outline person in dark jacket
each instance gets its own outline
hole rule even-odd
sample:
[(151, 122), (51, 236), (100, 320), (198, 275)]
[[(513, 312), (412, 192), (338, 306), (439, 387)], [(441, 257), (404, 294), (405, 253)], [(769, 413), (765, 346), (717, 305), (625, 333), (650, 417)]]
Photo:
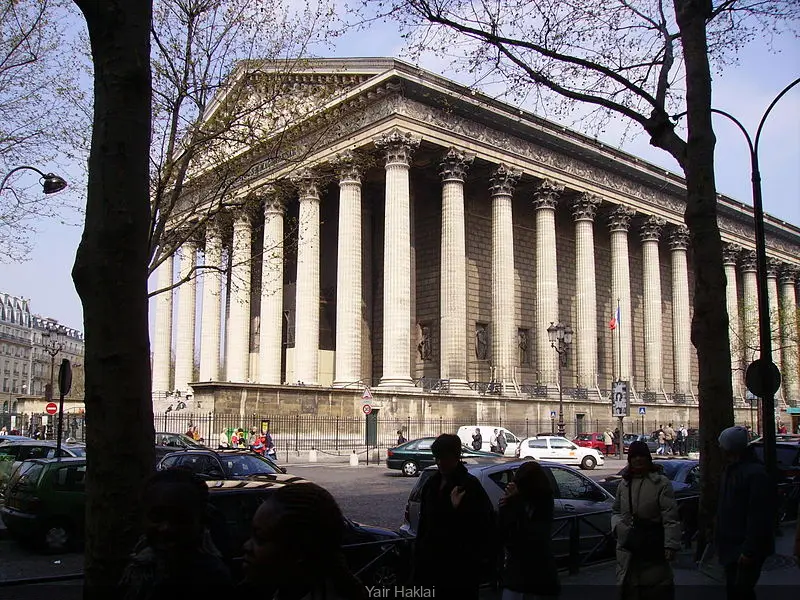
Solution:
[(532, 461), (523, 465), (517, 470), (514, 481), (507, 486), (505, 496), (501, 501), (498, 518), (498, 528), (504, 552), (501, 582), (503, 590), (502, 600), (532, 600), (536, 598), (559, 596), (560, 590), (557, 566), (551, 547), (551, 540), (554, 505), (553, 491), (546, 474), (538, 463)]
[(728, 599), (755, 599), (754, 588), (760, 576), (764, 560), (774, 552), (774, 537), (776, 522), (776, 490), (770, 482), (765, 466), (759, 462), (748, 442), (748, 433), (745, 427), (738, 426), (724, 429), (719, 438), (719, 443), (728, 461), (721, 478), (715, 532), (715, 541), (719, 560), (725, 571)]
[(414, 584), (435, 594), (436, 598), (457, 598), (461, 600), (477, 600), (481, 581), (492, 579), (493, 573), (487, 571), (497, 553), (493, 551), (494, 530), (494, 512), (489, 498), (478, 480), (468, 473), (461, 461), (461, 441), (456, 435), (442, 434), (434, 442), (431, 449), (439, 470), (423, 486), (420, 496), (420, 514), (415, 546), (414, 567)]
[(483, 444), (482, 435), (480, 429), (476, 428), (475, 432), (472, 436), (472, 448), (477, 451), (482, 450), (482, 442)]

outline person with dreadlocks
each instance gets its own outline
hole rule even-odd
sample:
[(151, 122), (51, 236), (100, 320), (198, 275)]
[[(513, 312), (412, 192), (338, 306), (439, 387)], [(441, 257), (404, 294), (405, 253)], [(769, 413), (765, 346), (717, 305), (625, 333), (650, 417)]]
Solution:
[(120, 582), (121, 595), (126, 600), (167, 600), (192, 591), (207, 593), (211, 590), (224, 591), (233, 583), (229, 572), (206, 526), (209, 491), (204, 481), (186, 469), (168, 469), (155, 473), (145, 484), (142, 494), (144, 535), (137, 545)]
[(342, 547), (344, 531), (344, 517), (336, 501), (328, 491), (313, 483), (304, 481), (277, 488), (258, 509), (253, 517), (251, 537), (244, 545), (244, 567), (247, 583), (262, 591), (261, 596), (270, 600), (362, 600), (368, 598), (367, 590), (350, 571), (345, 563)]

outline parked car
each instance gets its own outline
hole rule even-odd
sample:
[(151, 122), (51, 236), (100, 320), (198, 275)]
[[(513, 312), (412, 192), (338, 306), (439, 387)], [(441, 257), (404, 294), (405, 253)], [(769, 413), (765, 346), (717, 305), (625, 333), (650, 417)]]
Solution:
[(279, 475), (283, 476), (287, 471), (268, 459), (249, 450), (241, 449), (225, 449), (213, 450), (204, 448), (202, 449), (189, 449), (173, 452), (164, 457), (156, 466), (157, 470), (179, 467), (187, 469), (206, 479), (248, 479), (256, 477), (262, 477), (273, 478)]
[[(401, 471), (403, 475), (411, 477), (417, 476), (422, 469), (435, 464), (431, 448), (433, 441), (437, 438), (429, 437), (412, 440), (398, 446), (388, 449), (386, 463), (387, 468)], [(496, 460), (501, 458), (498, 454), (474, 450), (466, 446), (462, 446), (462, 457), (481, 458), (488, 460)]]
[(206, 446), (183, 434), (179, 434), (163, 432), (155, 432), (155, 451), (157, 463), (168, 454), (179, 450), (188, 449), (205, 449)]
[(657, 452), (659, 445), (657, 439), (650, 435), (629, 433), (623, 435), (623, 450), (626, 455), (631, 444), (636, 441), (641, 441), (645, 443), (652, 455)]
[(21, 441), (29, 441), (33, 439), (27, 436), (15, 435), (5, 434), (7, 435), (0, 435), (0, 445), (2, 445), (10, 442)]
[[(592, 559), (611, 555), (613, 548), (610, 532), (610, 518), (614, 497), (595, 482), (576, 470), (563, 465), (542, 463), (551, 485), (554, 496), (554, 517), (584, 516), (579, 524), (581, 537), (580, 542), (581, 553), (585, 555), (592, 554)], [(513, 480), (517, 470), (527, 460), (515, 460), (490, 463), (481, 462), (466, 466), (469, 473), (477, 478), (488, 495), (493, 506), (496, 510), (507, 486)], [(406, 507), (401, 533), (410, 536), (416, 535), (419, 519), (420, 495), (423, 487), (438, 468), (434, 466), (422, 471), (419, 480), (411, 491)], [(568, 556), (570, 527), (557, 519), (553, 527), (554, 552), (562, 561)], [(496, 540), (479, 540), (478, 543), (494, 544)]]
[(604, 454), (595, 449), (580, 447), (565, 438), (558, 436), (538, 436), (524, 439), (519, 446), (518, 458), (533, 458), (539, 461), (545, 461), (578, 466), (582, 469), (591, 470), (604, 464)]
[[(23, 438), (22, 440), (8, 441), (0, 445), (0, 497), (2, 497), (8, 482), (13, 472), (23, 461), (36, 458), (52, 458), (56, 456), (57, 442), (49, 440), (35, 440), (28, 438)], [(85, 445), (76, 443), (62, 443), (60, 457), (85, 457)]]
[(481, 451), (487, 452), (491, 452), (491, 439), (495, 429), (504, 433), (507, 445), (503, 456), (513, 457), (516, 455), (516, 451), (519, 445), (520, 439), (510, 431), (500, 426), (480, 426), (474, 425), (472, 426), (461, 426), (457, 431), (457, 435), (465, 446), (474, 451), (472, 444), (474, 442), (472, 437), (476, 429), (480, 430), (482, 438), (482, 444)]
[(596, 449), (602, 453), (605, 453), (604, 433), (592, 432), (594, 433), (580, 433), (571, 441), (577, 446)]
[[(777, 468), (783, 480), (791, 480), (795, 478), (800, 478), (800, 441), (794, 441), (788, 442), (782, 441), (776, 443)], [(762, 461), (764, 460), (764, 443), (762, 439), (750, 443), (753, 448), (757, 457)]]

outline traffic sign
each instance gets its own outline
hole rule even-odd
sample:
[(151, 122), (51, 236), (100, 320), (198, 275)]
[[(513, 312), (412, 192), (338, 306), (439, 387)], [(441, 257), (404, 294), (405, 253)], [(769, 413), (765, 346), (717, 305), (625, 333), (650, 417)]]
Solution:
[(557, 415), (556, 411), (552, 410), (554, 411), (550, 411), (550, 417), (551, 419), (555, 419)]
[(638, 409), (638, 414), (641, 415), (645, 415), (646, 413), (646, 407), (643, 406)]
[(366, 416), (372, 413), (372, 406), (369, 404), (365, 404), (362, 406), (362, 410)]
[(781, 383), (781, 377), (780, 372), (774, 362), (768, 362), (760, 358), (750, 364), (746, 370), (745, 381), (748, 390), (758, 397), (772, 396), (779, 390)]
[(46, 406), (45, 410), (48, 415), (55, 415), (58, 411), (58, 405), (54, 402), (49, 402)]
[(362, 395), (362, 400), (365, 401), (370, 401), (374, 398), (369, 387), (366, 387), (363, 392)]

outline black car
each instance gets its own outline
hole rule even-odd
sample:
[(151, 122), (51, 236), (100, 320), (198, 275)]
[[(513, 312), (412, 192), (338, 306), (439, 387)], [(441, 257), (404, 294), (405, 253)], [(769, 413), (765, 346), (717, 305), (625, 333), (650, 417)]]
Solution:
[(186, 449), (203, 449), (207, 448), (190, 437), (183, 434), (170, 433), (166, 432), (155, 432), (155, 454), (157, 463), (167, 455), (173, 452)]
[[(435, 464), (431, 448), (435, 437), (429, 437), (412, 440), (393, 448), (388, 449), (386, 463), (387, 468), (401, 471), (403, 475), (411, 477), (417, 476), (420, 471)], [(500, 455), (488, 452), (478, 451), (462, 445), (462, 457), (469, 458), (492, 460), (503, 459)]]
[(273, 478), (277, 475), (284, 475), (287, 471), (268, 459), (252, 451), (243, 449), (229, 449), (211, 450), (203, 447), (202, 449), (189, 449), (173, 452), (164, 457), (156, 466), (157, 470), (172, 468), (182, 468), (187, 469), (206, 479), (248, 479), (260, 477)]
[(655, 453), (658, 448), (657, 436), (655, 439), (652, 435), (646, 435), (629, 433), (623, 435), (623, 445), (624, 453), (627, 454), (630, 446), (634, 441), (641, 441), (645, 443), (651, 453)]

